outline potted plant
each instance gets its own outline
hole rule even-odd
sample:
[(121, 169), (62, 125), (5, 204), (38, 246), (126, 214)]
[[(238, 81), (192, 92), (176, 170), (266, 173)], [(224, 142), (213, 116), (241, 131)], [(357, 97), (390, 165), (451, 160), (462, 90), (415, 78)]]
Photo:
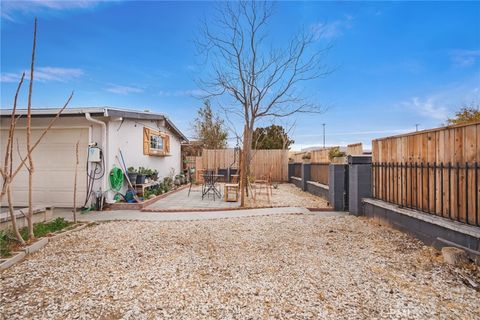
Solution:
[(154, 180), (152, 181), (157, 181), (158, 179), (158, 170), (154, 169), (155, 170), (149, 170), (151, 171), (150, 175), (150, 179)]
[(311, 158), (311, 154), (309, 153), (307, 153), (303, 155), (302, 158), (303, 162), (306, 163), (310, 163)]
[(143, 167), (139, 167), (137, 171), (136, 185), (137, 184), (143, 184), (145, 183), (145, 179), (147, 175), (148, 171), (146, 170), (149, 170)]
[(346, 153), (341, 151), (339, 147), (334, 147), (336, 148), (332, 148), (329, 152), (329, 159), (334, 163), (346, 163)]
[(176, 175), (174, 181), (174, 185), (178, 187), (181, 183), (181, 177), (180, 175)]
[(127, 172), (128, 178), (132, 184), (136, 183), (137, 177), (137, 173), (134, 167), (129, 167)]
[(180, 180), (181, 184), (183, 184), (187, 183), (187, 181), (186, 177), (183, 173), (181, 174), (180, 175)]

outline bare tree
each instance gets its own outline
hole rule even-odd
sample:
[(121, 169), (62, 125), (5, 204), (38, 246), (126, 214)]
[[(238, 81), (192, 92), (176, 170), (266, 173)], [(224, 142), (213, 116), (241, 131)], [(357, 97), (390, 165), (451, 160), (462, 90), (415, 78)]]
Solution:
[(320, 47), (316, 34), (303, 31), (295, 35), (284, 48), (269, 49), (266, 43), (268, 35), (267, 27), (272, 15), (274, 5), (270, 2), (241, 1), (222, 3), (217, 12), (217, 16), (211, 21), (203, 23), (197, 45), (199, 52), (209, 60), (211, 65), (211, 73), (199, 81), (199, 85), (211, 96), (221, 96), (231, 98), (231, 107), (226, 107), (227, 112), (242, 117), (244, 124), (243, 146), (241, 176), (241, 206), (245, 205), (245, 192), (247, 173), (251, 159), (252, 134), (257, 120), (267, 117), (285, 117), (302, 112), (321, 112), (320, 108), (302, 97), (300, 83), (328, 75), (331, 71), (323, 63), (324, 57), (331, 46)]
[(37, 20), (35, 19), (34, 35), (31, 66), (30, 71), (30, 80), (27, 117), (27, 146), (26, 155), (22, 157), (18, 148), (19, 157), (19, 161), (14, 170), (13, 153), (13, 148), (17, 121), (21, 117), (16, 115), (18, 96), (25, 78), (25, 73), (23, 73), (16, 90), (13, 104), (12, 113), (10, 119), (10, 123), (3, 167), (0, 167), (0, 174), (3, 180), (2, 187), (0, 193), (0, 203), (6, 194), (12, 226), (17, 239), (22, 245), (26, 243), (21, 236), (17, 226), (13, 203), (14, 203), (11, 187), (12, 181), (24, 166), (29, 172), (29, 197), (28, 201), (29, 205), (27, 219), (28, 224), (29, 238), (34, 237), (33, 230), (32, 176), (33, 172), (33, 163), (32, 154), (43, 138), (58, 119), (73, 97), (73, 91), (61, 109), (60, 108), (55, 117), (51, 119), (47, 126), (33, 144), (31, 140), (31, 100), (33, 84), (34, 64), (36, 41)]
[(76, 143), (75, 150), (75, 165), (74, 180), (73, 199), (73, 217), (74, 223), (77, 223), (77, 214), (76, 216), (77, 210), (76, 204), (77, 186), (77, 177), (78, 173), (79, 157), (79, 145), (80, 141), (79, 139)]
[(32, 95), (34, 75), (35, 53), (36, 45), (37, 23), (37, 18), (35, 18), (34, 25), (33, 45), (31, 59), (30, 74), (29, 85), (28, 98), (27, 121), (27, 147), (28, 169), (28, 212), (27, 216), (28, 230), (28, 235), (29, 239), (34, 238), (33, 227), (33, 213), (32, 190), (33, 176), (34, 168), (34, 164), (32, 156), (32, 153), (28, 152), (31, 147), (31, 109)]

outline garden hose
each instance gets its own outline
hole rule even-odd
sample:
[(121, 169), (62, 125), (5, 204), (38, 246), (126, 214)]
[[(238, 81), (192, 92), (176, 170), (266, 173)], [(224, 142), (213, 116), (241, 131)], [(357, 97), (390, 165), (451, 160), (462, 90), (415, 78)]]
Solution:
[(111, 190), (118, 192), (122, 187), (124, 182), (124, 175), (123, 171), (119, 168), (118, 167), (114, 167), (110, 172), (109, 179), (111, 187)]

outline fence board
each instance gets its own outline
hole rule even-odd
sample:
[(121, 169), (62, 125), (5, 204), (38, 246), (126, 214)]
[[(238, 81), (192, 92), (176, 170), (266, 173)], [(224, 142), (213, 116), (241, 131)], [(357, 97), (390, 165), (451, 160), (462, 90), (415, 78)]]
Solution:
[(347, 155), (362, 155), (363, 153), (363, 147), (362, 143), (354, 143), (356, 144), (351, 144), (347, 145)]
[(480, 160), (480, 121), (469, 124), (440, 128), (397, 136), (378, 139), (372, 141), (373, 180), (373, 191), (376, 198), (419, 210), (467, 223), (478, 225), (480, 206), (478, 199), (480, 195), (480, 189), (478, 185), (479, 175), (477, 167)]
[[(271, 173), (273, 181), (288, 181), (288, 150), (252, 150), (252, 156), (250, 168), (250, 175), (254, 176), (257, 179), (266, 179)], [(210, 169), (215, 170), (219, 169), (234, 168), (238, 169), (239, 165), (240, 157), (239, 151), (231, 148), (227, 149), (203, 149), (198, 165), (203, 169)]]
[(311, 181), (317, 182), (326, 185), (330, 184), (329, 183), (329, 163), (311, 163), (310, 168), (310, 173)]

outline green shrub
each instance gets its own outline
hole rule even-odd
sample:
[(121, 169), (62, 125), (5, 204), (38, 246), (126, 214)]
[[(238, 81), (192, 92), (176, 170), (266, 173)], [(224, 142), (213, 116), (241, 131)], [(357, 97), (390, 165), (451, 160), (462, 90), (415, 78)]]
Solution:
[[(36, 238), (42, 237), (50, 233), (54, 233), (55, 232), (63, 229), (71, 225), (73, 223), (68, 221), (67, 221), (63, 218), (59, 217), (49, 222), (43, 222), (34, 224), (34, 234)], [(28, 229), (23, 227), (20, 231), (20, 232), (22, 236), (26, 241), (28, 238)]]
[[(36, 238), (40, 238), (54, 232), (59, 231), (68, 227), (74, 223), (65, 220), (64, 218), (59, 217), (49, 222), (42, 222), (34, 224), (34, 234)], [(10, 230), (6, 231), (0, 231), (0, 256), (7, 257), (11, 255), (11, 247), (17, 243), (13, 231)], [(21, 235), (24, 240), (28, 240), (28, 229), (25, 227), (19, 230)]]
[(11, 253), (8, 236), (5, 230), (0, 230), (0, 256), (4, 257), (8, 257), (12, 254)]
[(339, 147), (335, 147), (335, 148), (330, 149), (329, 154), (329, 159), (332, 160), (336, 157), (343, 157), (347, 154), (344, 152), (340, 151)]

